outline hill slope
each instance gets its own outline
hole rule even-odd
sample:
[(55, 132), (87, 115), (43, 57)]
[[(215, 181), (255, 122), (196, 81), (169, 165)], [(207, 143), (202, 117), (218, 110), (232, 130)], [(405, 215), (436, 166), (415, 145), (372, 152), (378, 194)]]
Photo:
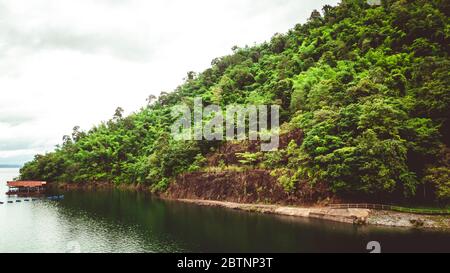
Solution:
[[(449, 2), (444, 0), (424, 1), (386, 0), (379, 6), (369, 6), (366, 1), (344, 0), (338, 7), (324, 6), (322, 13), (314, 11), (306, 24), (296, 26), (286, 34), (277, 34), (268, 42), (254, 47), (234, 48), (234, 54), (213, 60), (211, 68), (199, 74), (189, 73), (185, 82), (171, 93), (164, 93), (154, 102), (132, 115), (123, 118), (120, 107), (111, 120), (85, 132), (76, 127), (72, 135), (64, 137), (64, 143), (53, 152), (45, 155), (39, 155), (21, 169), (21, 179), (41, 179), (51, 181), (112, 181), (116, 183), (138, 183), (148, 185), (155, 191), (163, 191), (180, 175), (193, 172), (228, 171), (266, 170), (287, 193), (306, 187), (313, 188), (326, 185), (327, 191), (344, 198), (400, 199), (413, 197), (430, 201), (448, 202), (450, 195), (450, 136), (449, 47), (450, 41)], [(277, 152), (265, 153), (250, 150), (240, 154), (233, 153), (242, 160), (227, 163), (223, 160), (211, 165), (208, 160), (220, 151), (221, 143), (205, 141), (177, 142), (170, 138), (171, 106), (183, 102), (193, 106), (193, 97), (202, 97), (204, 104), (277, 104), (281, 106), (284, 134), (301, 129), (302, 141), (293, 141)]]

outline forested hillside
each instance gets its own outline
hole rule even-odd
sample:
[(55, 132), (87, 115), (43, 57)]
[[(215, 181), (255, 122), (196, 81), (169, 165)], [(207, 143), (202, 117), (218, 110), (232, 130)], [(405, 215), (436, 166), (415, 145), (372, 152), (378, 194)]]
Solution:
[(223, 143), (204, 141), (177, 142), (170, 138), (171, 107), (179, 103), (193, 104), (193, 97), (203, 97), (203, 104), (276, 104), (281, 106), (282, 132), (286, 134), (299, 129), (303, 135), (301, 143), (293, 142), (276, 152), (249, 151), (238, 155), (241, 159), (238, 165), (231, 166), (222, 161), (217, 168), (239, 170), (261, 169), (269, 171), (288, 193), (301, 186), (326, 185), (330, 191), (339, 196), (375, 197), (379, 199), (406, 198), (417, 198), (444, 203), (450, 201), (450, 74), (449, 46), (450, 42), (450, 2), (445, 0), (385, 0), (373, 7), (362, 0), (344, 0), (336, 7), (324, 6), (322, 11), (313, 11), (307, 23), (297, 25), (285, 34), (275, 34), (270, 41), (253, 47), (233, 48), (233, 54), (212, 60), (211, 67), (200, 74), (189, 72), (185, 82), (172, 92), (162, 94), (157, 98), (149, 98), (148, 105), (130, 116), (123, 117), (119, 107), (112, 119), (85, 132), (75, 127), (71, 136), (65, 136), (62, 143), (54, 152), (37, 156), (21, 169), (21, 178), (68, 182), (110, 181), (116, 183), (137, 183), (147, 185), (155, 191), (163, 191), (181, 174), (197, 171), (209, 172), (206, 158), (214, 154)]

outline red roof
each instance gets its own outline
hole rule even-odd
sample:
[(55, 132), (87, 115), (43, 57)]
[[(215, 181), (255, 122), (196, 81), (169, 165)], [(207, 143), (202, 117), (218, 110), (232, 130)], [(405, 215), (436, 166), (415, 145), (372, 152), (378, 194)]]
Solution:
[(43, 186), (47, 184), (47, 182), (43, 181), (8, 181), (7, 184), (10, 187), (38, 187)]

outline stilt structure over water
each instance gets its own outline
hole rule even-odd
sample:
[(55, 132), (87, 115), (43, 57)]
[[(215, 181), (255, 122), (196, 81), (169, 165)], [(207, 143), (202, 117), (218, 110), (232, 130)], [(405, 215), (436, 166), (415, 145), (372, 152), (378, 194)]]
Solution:
[(47, 182), (43, 181), (9, 181), (8, 180), (7, 185), (9, 189), (7, 193), (9, 195), (20, 195), (37, 194), (44, 193), (46, 188)]

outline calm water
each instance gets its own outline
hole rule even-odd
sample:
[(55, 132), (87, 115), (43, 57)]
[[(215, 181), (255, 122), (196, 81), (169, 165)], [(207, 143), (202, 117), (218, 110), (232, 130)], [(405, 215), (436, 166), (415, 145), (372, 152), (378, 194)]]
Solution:
[[(211, 208), (175, 202), (162, 201), (141, 193), (115, 191), (83, 192), (67, 192), (63, 201), (45, 201), (25, 202), (0, 205), (0, 252), (67, 252), (79, 250), (83, 252), (366, 252), (366, 246), (369, 241), (379, 241), (384, 252), (450, 252), (450, 233), (427, 232), (402, 229), (371, 227), (355, 227), (351, 225), (322, 221), (248, 213), (218, 208)], [(18, 174), (16, 169), (0, 169), (0, 201), (15, 200), (3, 194), (6, 190), (5, 181), (12, 178)]]

